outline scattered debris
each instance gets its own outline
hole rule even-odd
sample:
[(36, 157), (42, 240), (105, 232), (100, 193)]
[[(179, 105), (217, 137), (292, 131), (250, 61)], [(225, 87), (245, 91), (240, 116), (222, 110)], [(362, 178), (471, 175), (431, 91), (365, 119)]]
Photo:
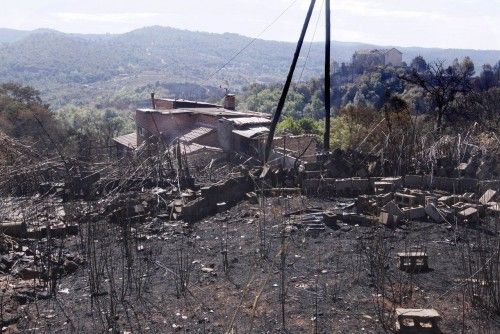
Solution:
[(396, 308), (396, 311), (395, 311), (397, 319), (396, 324), (396, 331), (401, 334), (426, 333), (439, 333), (438, 323), (441, 319), (441, 317), (437, 311), (433, 309), (416, 309)]
[(399, 269), (404, 271), (413, 272), (423, 272), (429, 270), (428, 263), (428, 256), (426, 251), (422, 249), (418, 248), (417, 249), (403, 252), (396, 253), (399, 259)]

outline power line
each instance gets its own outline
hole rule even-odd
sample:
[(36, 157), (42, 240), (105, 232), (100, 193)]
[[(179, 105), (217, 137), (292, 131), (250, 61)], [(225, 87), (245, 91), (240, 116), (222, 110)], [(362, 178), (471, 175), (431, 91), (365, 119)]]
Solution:
[(298, 0), (293, 0), (291, 4), (282, 12), (267, 26), (254, 38), (241, 49), (237, 52), (228, 60), (220, 67), (208, 77), (205, 81), (206, 82), (210, 80), (230, 63), (244, 51), (249, 47), (258, 39), (272, 26), (294, 5), (297, 1)]
[(324, 0), (323, 1), (321, 5), (317, 20), (316, 21), (315, 28), (313, 33), (312, 38), (309, 44), (309, 46), (303, 66), (298, 80), (296, 81), (299, 82), (300, 82), (301, 79), (304, 71), (306, 67), (309, 56), (315, 36), (320, 18), (321, 18), (322, 10), (323, 10)]

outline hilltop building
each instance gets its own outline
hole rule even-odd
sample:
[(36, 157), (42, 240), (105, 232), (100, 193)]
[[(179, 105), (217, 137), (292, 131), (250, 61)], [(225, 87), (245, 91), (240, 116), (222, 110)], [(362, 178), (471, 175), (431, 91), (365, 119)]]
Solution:
[(402, 52), (394, 48), (389, 49), (375, 49), (359, 50), (354, 53), (353, 58), (353, 64), (361, 64), (367, 66), (386, 66), (390, 65), (395, 66), (402, 66)]

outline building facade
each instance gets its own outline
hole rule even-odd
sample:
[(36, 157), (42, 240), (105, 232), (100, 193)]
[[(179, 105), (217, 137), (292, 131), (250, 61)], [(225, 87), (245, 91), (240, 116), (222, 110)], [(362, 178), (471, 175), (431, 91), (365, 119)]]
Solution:
[(402, 58), (402, 52), (394, 48), (389, 49), (378, 49), (360, 50), (355, 52), (353, 56), (353, 64), (355, 65), (368, 67), (381, 66), (402, 66), (403, 63)]

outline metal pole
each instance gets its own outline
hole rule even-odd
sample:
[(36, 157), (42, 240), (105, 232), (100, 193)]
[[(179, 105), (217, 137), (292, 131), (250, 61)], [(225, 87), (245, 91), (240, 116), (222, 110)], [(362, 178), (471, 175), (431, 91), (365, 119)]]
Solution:
[(324, 94), (325, 116), (324, 146), (324, 150), (327, 151), (330, 149), (330, 106), (330, 97), (331, 93), (330, 88), (330, 53), (331, 35), (330, 12), (330, 0), (325, 0), (326, 9), (325, 14), (325, 26), (326, 30), (325, 51), (325, 60), (324, 87), (325, 91)]
[(309, 23), (315, 4), (315, 0), (311, 0), (311, 1), (305, 20), (296, 48), (291, 66), (280, 98), (271, 124), (270, 129), (266, 143), (265, 150), (264, 161), (264, 165), (266, 165), (268, 160), (272, 143), (274, 137), (275, 129), (279, 120), (287, 95), (292, 79), (293, 75), (298, 59), (300, 52)]

